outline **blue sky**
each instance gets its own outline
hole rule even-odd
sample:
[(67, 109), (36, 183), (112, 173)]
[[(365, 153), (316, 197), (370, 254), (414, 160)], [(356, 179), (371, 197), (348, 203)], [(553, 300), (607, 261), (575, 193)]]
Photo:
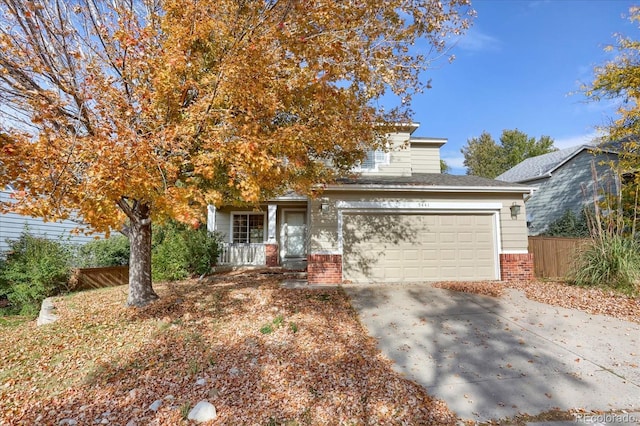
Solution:
[(471, 0), (477, 15), (471, 28), (451, 51), (457, 57), (452, 64), (442, 61), (423, 74), (424, 80), (431, 79), (433, 87), (413, 99), (414, 120), (422, 124), (413, 136), (445, 137), (450, 141), (441, 149), (441, 156), (452, 168), (453, 174), (465, 174), (461, 149), (469, 139), (487, 130), (497, 142), (503, 130), (517, 128), (530, 136), (549, 135), (559, 149), (587, 142), (596, 136), (596, 126), (605, 124), (615, 113), (614, 102), (589, 103), (577, 92), (581, 84), (592, 81), (594, 65), (603, 63), (614, 55), (604, 51), (604, 47), (615, 42), (615, 34), (620, 33), (640, 40), (640, 30), (627, 19), (629, 8), (635, 2), (619, 0)]

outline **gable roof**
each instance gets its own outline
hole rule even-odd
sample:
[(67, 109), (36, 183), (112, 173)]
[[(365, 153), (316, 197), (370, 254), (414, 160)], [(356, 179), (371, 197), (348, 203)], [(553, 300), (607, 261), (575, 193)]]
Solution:
[(604, 152), (615, 152), (615, 150), (599, 147), (589, 144), (584, 144), (529, 158), (526, 159), (497, 177), (497, 180), (508, 182), (521, 183), (547, 177), (554, 171), (580, 153), (585, 150), (591, 151), (596, 150)]

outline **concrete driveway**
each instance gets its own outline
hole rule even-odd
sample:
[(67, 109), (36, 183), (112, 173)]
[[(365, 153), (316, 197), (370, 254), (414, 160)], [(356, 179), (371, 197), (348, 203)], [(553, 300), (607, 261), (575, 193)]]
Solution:
[(481, 421), (509, 417), (522, 413), (534, 415), (553, 409), (626, 410), (638, 411), (640, 407), (640, 325), (615, 319), (533, 302), (514, 289), (500, 299), (434, 288), (428, 285), (370, 286), (344, 286), (369, 333), (378, 340), (380, 349), (394, 362), (397, 370), (426, 388), (431, 395), (444, 400), (460, 418)]

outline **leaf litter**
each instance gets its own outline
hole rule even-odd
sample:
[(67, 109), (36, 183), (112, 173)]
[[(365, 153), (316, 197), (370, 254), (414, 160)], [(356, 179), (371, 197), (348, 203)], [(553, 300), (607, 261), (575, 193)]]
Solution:
[[(39, 328), (32, 322), (0, 329), (0, 425), (62, 424), (71, 420), (80, 424), (159, 425), (190, 424), (185, 418), (189, 408), (205, 398), (216, 407), (218, 417), (209, 424), (252, 425), (280, 424), (295, 425), (386, 424), (455, 425), (456, 417), (443, 402), (429, 396), (423, 388), (393, 371), (391, 362), (378, 351), (375, 339), (368, 337), (342, 289), (287, 289), (279, 287), (281, 277), (254, 272), (213, 276), (206, 281), (189, 280), (176, 283), (162, 283), (155, 286), (161, 299), (145, 308), (133, 309), (124, 306), (126, 286), (84, 292), (55, 299), (58, 322)], [(260, 332), (266, 323), (271, 325), (269, 332)]]

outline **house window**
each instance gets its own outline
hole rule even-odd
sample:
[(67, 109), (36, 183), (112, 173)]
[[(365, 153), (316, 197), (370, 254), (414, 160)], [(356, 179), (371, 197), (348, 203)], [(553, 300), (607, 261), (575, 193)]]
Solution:
[(356, 171), (377, 171), (379, 165), (389, 164), (389, 153), (385, 152), (381, 150), (371, 150), (366, 153), (366, 156), (362, 162), (356, 167)]
[(232, 227), (233, 243), (264, 243), (264, 224), (265, 218), (264, 213), (243, 213), (241, 214), (233, 214), (233, 223)]

